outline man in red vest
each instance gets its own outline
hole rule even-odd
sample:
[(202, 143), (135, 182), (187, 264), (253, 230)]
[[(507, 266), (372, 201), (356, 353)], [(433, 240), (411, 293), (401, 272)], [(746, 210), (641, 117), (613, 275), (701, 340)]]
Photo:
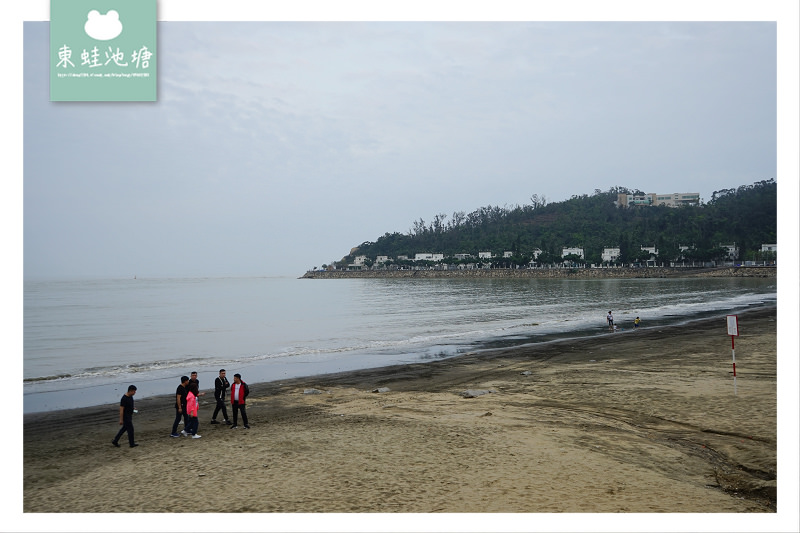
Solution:
[(233, 424), (230, 429), (234, 429), (238, 428), (238, 417), (239, 411), (241, 411), (243, 424), (245, 429), (249, 429), (248, 421), (246, 411), (245, 399), (249, 392), (249, 389), (246, 383), (241, 380), (241, 375), (237, 373), (234, 376), (234, 383), (231, 387), (231, 402), (233, 413)]

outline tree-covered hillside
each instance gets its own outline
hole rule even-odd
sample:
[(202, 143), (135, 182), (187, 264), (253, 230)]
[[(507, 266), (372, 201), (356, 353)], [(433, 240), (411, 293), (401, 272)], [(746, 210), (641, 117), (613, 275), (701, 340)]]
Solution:
[[(725, 252), (718, 245), (735, 243), (739, 249), (739, 260), (760, 259), (761, 244), (777, 242), (777, 184), (773, 178), (750, 185), (714, 192), (708, 203), (692, 206), (671, 207), (663, 206), (617, 207), (617, 194), (642, 194), (641, 191), (618, 187), (588, 195), (574, 196), (566, 201), (550, 203), (534, 194), (529, 205), (508, 207), (486, 206), (469, 213), (437, 214), (430, 223), (420, 218), (406, 234), (388, 232), (373, 242), (364, 242), (343, 258), (341, 266), (352, 261), (355, 256), (366, 256), (369, 264), (379, 256), (407, 256), (413, 259), (416, 253), (439, 253), (450, 259), (457, 254), (470, 254), (477, 257), (478, 252), (492, 252), (494, 256), (513, 251), (512, 263), (523, 264), (531, 260), (534, 249), (540, 249), (539, 263), (553, 263), (562, 261), (562, 247), (583, 247), (586, 263), (600, 264), (603, 248), (620, 247), (620, 263), (629, 263), (643, 258), (642, 246), (657, 247), (659, 261), (671, 261), (682, 256), (688, 260), (706, 261), (721, 258)], [(691, 248), (681, 253), (681, 246)]]

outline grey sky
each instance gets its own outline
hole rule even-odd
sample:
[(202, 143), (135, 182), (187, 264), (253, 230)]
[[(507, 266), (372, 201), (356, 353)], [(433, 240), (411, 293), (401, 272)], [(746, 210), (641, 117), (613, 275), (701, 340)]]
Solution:
[(618, 185), (654, 192), (698, 192), (708, 201), (713, 191), (776, 177), (776, 26), (775, 22), (461, 23), (159, 22), (158, 103), (49, 103), (47, 23), (28, 22), (24, 33), (24, 275), (299, 275), (308, 268), (341, 258), (351, 247), (393, 231), (407, 232), (414, 220), (492, 205), (525, 204), (534, 193), (552, 202)]

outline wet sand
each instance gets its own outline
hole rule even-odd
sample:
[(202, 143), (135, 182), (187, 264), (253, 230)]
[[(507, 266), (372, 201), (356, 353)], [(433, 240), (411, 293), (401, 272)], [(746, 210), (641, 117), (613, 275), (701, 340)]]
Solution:
[[(777, 347), (775, 307), (739, 315), (741, 336), (736, 339), (737, 375), (735, 396), (730, 344), (723, 316), (683, 326), (656, 327), (458, 357), (441, 361), (252, 385), (248, 401), (249, 431), (208, 424), (215, 404), (210, 390), (201, 403), (199, 440), (169, 437), (174, 411), (169, 397), (137, 398), (136, 437), (141, 446), (114, 448), (110, 442), (119, 427), (117, 405), (25, 415), (23, 454), (23, 511), (29, 513), (774, 513), (777, 507)], [(465, 391), (484, 393), (467, 399)]]

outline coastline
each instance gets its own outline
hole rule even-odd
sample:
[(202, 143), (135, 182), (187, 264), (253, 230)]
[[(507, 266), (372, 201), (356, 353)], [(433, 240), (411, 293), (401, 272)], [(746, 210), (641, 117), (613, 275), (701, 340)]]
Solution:
[(777, 267), (751, 266), (726, 266), (709, 268), (696, 267), (584, 268), (485, 269), (445, 270), (430, 269), (424, 270), (363, 270), (309, 271), (297, 279), (344, 279), (367, 278), (432, 278), (437, 279), (456, 278), (527, 278), (538, 279), (555, 278), (578, 279), (614, 279), (724, 277), (777, 277)]
[[(775, 513), (777, 502), (777, 360), (776, 307), (767, 307), (740, 314), (741, 337), (737, 338), (737, 395), (733, 390), (730, 345), (722, 316), (679, 325), (481, 352), (437, 361), (254, 384), (247, 408), (252, 430), (229, 431), (225, 425), (209, 426), (214, 399), (201, 402), (200, 440), (168, 437), (174, 413), (169, 396), (137, 399), (136, 434), (141, 447), (116, 449), (108, 443), (118, 428), (116, 405), (24, 415), (23, 512), (228, 512), (461, 513), (465, 512), (556, 513), (562, 512)], [(188, 505), (176, 508), (175, 495), (187, 478), (170, 475), (178, 462), (198, 489)], [(226, 485), (235, 474), (248, 488), (248, 499), (239, 501), (211, 487)], [(113, 487), (127, 486), (132, 497), (122, 506)], [(483, 392), (475, 398), (461, 396), (469, 390)]]

